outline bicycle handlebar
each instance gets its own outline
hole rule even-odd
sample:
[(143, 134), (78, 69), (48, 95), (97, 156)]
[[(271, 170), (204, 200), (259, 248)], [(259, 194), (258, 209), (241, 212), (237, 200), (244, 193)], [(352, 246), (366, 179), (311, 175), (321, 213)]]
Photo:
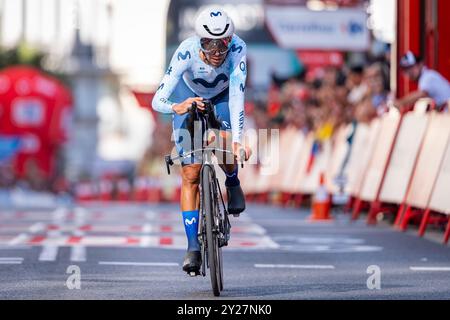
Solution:
[[(173, 158), (169, 155), (165, 155), (165, 160), (168, 173), (170, 176), (170, 166), (174, 165), (174, 161), (186, 158), (198, 152), (203, 152), (207, 151), (212, 152), (221, 152), (229, 154), (233, 154), (231, 151), (223, 149), (217, 148), (202, 148), (200, 149), (193, 150), (191, 151), (183, 154), (179, 156)], [(241, 163), (241, 168), (245, 167), (244, 166), (245, 154), (245, 150), (241, 150), (240, 152), (240, 156), (242, 160)]]

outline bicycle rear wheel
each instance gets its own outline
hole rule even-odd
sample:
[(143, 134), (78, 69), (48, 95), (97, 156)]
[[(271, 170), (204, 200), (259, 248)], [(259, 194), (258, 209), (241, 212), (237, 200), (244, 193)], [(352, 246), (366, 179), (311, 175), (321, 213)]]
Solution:
[(220, 292), (223, 288), (222, 265), (222, 253), (219, 245), (218, 232), (219, 234), (218, 221), (218, 214), (217, 191), (216, 180), (214, 174), (214, 170), (208, 165), (204, 165), (202, 172), (202, 199), (203, 209), (205, 213), (207, 248), (208, 263), (210, 271), (211, 285), (215, 296), (219, 296)]

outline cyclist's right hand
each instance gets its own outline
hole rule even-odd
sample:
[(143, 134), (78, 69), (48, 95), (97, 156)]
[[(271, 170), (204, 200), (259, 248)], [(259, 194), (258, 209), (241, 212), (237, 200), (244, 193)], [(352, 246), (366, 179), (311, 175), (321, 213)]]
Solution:
[(182, 115), (188, 112), (189, 112), (193, 102), (196, 102), (197, 106), (198, 109), (202, 111), (206, 108), (203, 102), (202, 103), (203, 99), (202, 97), (191, 97), (193, 98), (189, 98), (182, 102), (177, 104), (174, 104), (172, 107), (173, 111), (179, 115)]

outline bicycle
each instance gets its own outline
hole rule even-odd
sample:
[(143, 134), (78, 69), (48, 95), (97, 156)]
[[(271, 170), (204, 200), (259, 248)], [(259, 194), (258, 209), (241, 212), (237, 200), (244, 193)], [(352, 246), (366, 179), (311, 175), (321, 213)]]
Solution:
[[(183, 154), (173, 158), (169, 155), (165, 155), (165, 160), (168, 174), (170, 175), (170, 167), (174, 165), (174, 161), (189, 157), (198, 153), (202, 154), (202, 164), (200, 172), (200, 216), (198, 236), (201, 248), (201, 256), (202, 262), (200, 272), (190, 272), (190, 276), (194, 277), (199, 275), (206, 276), (206, 268), (209, 268), (212, 288), (213, 292), (215, 296), (220, 296), (220, 292), (223, 291), (223, 270), (222, 247), (227, 246), (230, 239), (231, 226), (219, 183), (212, 160), (212, 154), (216, 152), (220, 152), (228, 154), (233, 154), (230, 151), (218, 148), (212, 148), (205, 146), (204, 140), (201, 148)], [(217, 123), (214, 112), (213, 104), (205, 99), (205, 111), (198, 114), (205, 118), (205, 132), (208, 132), (211, 123)], [(190, 112), (195, 111), (196, 105), (194, 101)], [(244, 159), (245, 154), (241, 154), (241, 159)]]

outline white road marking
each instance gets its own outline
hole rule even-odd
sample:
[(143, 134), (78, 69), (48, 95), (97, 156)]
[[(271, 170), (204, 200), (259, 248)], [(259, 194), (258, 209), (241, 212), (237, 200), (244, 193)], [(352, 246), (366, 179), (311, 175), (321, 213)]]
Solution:
[(13, 246), (25, 243), (28, 240), (29, 236), (27, 234), (23, 233), (21, 234), (20, 234), (8, 242), (9, 247), (10, 246)]
[(422, 271), (439, 272), (450, 272), (450, 267), (417, 267), (411, 266), (410, 269), (412, 271)]
[(76, 245), (78, 246), (73, 246), (71, 249), (71, 255), (70, 260), (76, 262), (85, 262), (86, 260), (86, 248), (83, 246)]
[(180, 265), (177, 263), (170, 263), (150, 262), (127, 262), (107, 261), (100, 261), (99, 264), (102, 265), (109, 265), (128, 266), (148, 266), (167, 267), (177, 267)]
[(0, 260), (0, 265), (3, 264), (22, 264), (23, 260), (23, 258), (19, 257), (1, 257)]
[(155, 242), (153, 238), (149, 236), (144, 236), (142, 237), (141, 238), (140, 247), (149, 247), (154, 245), (153, 243)]
[(36, 223), (29, 227), (29, 232), (33, 233), (37, 233), (44, 230), (46, 226), (44, 223), (40, 222)]
[(153, 229), (152, 225), (150, 224), (144, 224), (142, 230), (142, 232), (148, 234), (146, 233), (151, 233)]
[(63, 207), (59, 207), (53, 211), (51, 215), (52, 215), (52, 219), (54, 223), (60, 222), (65, 221), (68, 213), (67, 209)]
[(44, 245), (41, 253), (39, 257), (39, 261), (55, 261), (58, 253), (58, 246), (52, 245)]
[(280, 264), (255, 264), (254, 267), (257, 268), (276, 268), (295, 269), (335, 269), (335, 266), (331, 265), (300, 265)]

